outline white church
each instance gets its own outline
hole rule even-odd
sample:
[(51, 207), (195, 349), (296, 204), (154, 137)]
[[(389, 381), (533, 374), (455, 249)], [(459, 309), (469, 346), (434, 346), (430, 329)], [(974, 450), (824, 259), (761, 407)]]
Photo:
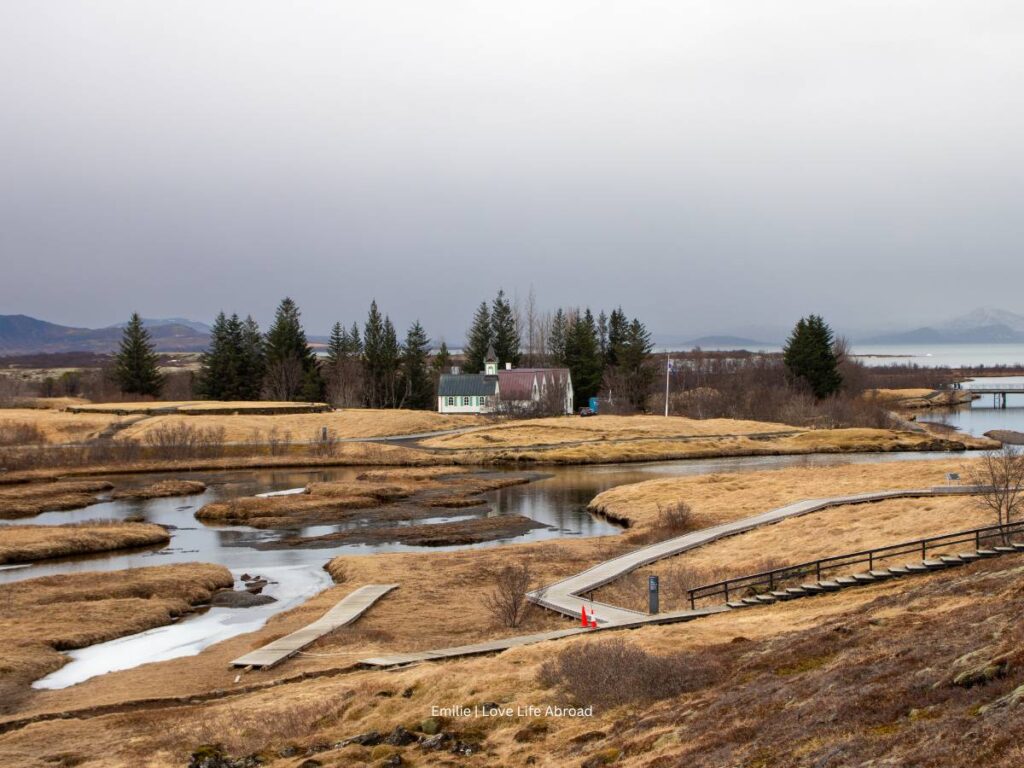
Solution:
[(527, 412), (545, 402), (553, 402), (557, 397), (557, 408), (567, 415), (573, 413), (573, 392), (570, 371), (566, 368), (513, 368), (509, 362), (501, 369), (492, 346), (486, 354), (484, 373), (472, 374), (460, 373), (456, 367), (448, 374), (442, 374), (438, 388), (438, 411), (442, 413), (465, 414), (479, 414), (499, 412)]

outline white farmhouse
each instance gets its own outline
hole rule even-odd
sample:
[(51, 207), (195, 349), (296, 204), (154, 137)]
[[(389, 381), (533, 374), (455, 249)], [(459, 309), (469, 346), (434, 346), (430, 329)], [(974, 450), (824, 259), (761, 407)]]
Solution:
[(438, 389), (438, 411), (442, 413), (457, 413), (528, 412), (545, 404), (549, 406), (547, 410), (559, 410), (565, 414), (573, 413), (573, 393), (570, 372), (565, 368), (535, 368), (513, 369), (509, 363), (501, 370), (493, 348), (489, 348), (485, 361), (485, 369), (483, 374), (463, 374), (453, 367), (453, 372), (440, 377)]

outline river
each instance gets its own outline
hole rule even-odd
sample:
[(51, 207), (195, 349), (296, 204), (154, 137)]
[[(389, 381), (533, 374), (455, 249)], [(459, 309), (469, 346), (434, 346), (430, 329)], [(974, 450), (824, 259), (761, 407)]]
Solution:
[[(981, 436), (991, 430), (1011, 430), (1024, 433), (1024, 392), (1007, 395), (1006, 408), (998, 407), (993, 395), (980, 395), (978, 399), (967, 405), (949, 410), (929, 412), (919, 417), (923, 420), (942, 422), (972, 435)], [(963, 383), (965, 389), (992, 384), (1011, 384), (1024, 387), (1024, 376), (1010, 376), (1006, 377), (978, 377)]]
[[(240, 526), (209, 526), (194, 519), (194, 511), (211, 501), (296, 488), (315, 481), (348, 480), (362, 470), (347, 468), (309, 470), (258, 470), (194, 473), (186, 477), (204, 481), (208, 487), (202, 495), (137, 501), (107, 501), (79, 510), (45, 513), (30, 520), (35, 524), (55, 524), (96, 519), (123, 519), (132, 515), (169, 527), (173, 537), (167, 546), (134, 551), (48, 561), (27, 566), (0, 567), (0, 583), (51, 575), (93, 570), (111, 570), (181, 562), (206, 562), (226, 565), (237, 579), (244, 573), (266, 577), (273, 582), (263, 591), (277, 599), (276, 603), (247, 609), (209, 608), (172, 624), (70, 652), (68, 664), (32, 684), (37, 688), (63, 688), (108, 672), (135, 667), (141, 664), (195, 654), (211, 644), (259, 629), (272, 615), (300, 604), (332, 584), (323, 566), (335, 555), (423, 550), (403, 544), (344, 545), (331, 549), (257, 549), (253, 545), (284, 534)], [(487, 494), (488, 506), (466, 510), (471, 515), (522, 515), (547, 525), (512, 539), (477, 544), (473, 547), (496, 547), (508, 543), (566, 537), (616, 535), (622, 529), (586, 511), (586, 506), (596, 494), (616, 486), (660, 477), (741, 472), (799, 466), (823, 466), (850, 463), (917, 460), (949, 457), (944, 453), (871, 454), (751, 457), (635, 464), (553, 468), (545, 471), (546, 477), (528, 484), (512, 486)], [(160, 474), (116, 477), (118, 487), (143, 486), (161, 478)], [(373, 525), (372, 515), (345, 525)], [(321, 533), (336, 526), (319, 526), (304, 533)]]

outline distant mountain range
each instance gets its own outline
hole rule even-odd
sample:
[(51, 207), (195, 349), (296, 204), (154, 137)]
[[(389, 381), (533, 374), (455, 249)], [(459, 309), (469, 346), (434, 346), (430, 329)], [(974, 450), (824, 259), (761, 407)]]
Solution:
[(761, 341), (739, 336), (725, 335), (709, 335), (688, 340), (679, 345), (684, 348), (694, 348), (698, 347), (711, 350), (747, 350), (754, 351), (779, 347), (777, 343)]
[[(0, 315), (0, 356), (9, 356), (45, 353), (84, 352), (109, 353), (117, 349), (122, 333), (123, 324), (97, 329), (63, 326), (23, 315)], [(157, 350), (163, 352), (201, 351), (208, 345), (210, 328), (204, 324), (179, 318), (165, 319), (144, 319), (144, 324), (149, 331)]]
[(856, 340), (866, 344), (929, 344), (952, 343), (1024, 343), (1024, 315), (1000, 309), (988, 308), (981, 308), (936, 325), (920, 327), (909, 331), (889, 333)]

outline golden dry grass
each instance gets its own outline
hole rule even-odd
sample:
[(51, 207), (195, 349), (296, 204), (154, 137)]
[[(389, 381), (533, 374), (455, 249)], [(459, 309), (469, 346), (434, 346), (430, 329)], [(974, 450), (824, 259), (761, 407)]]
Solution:
[[(131, 712), (95, 720), (61, 720), (29, 727), (0, 738), (0, 758), (33, 757), (32, 767), (56, 763), (61, 754), (99, 768), (144, 762), (152, 766), (181, 766), (200, 743), (222, 742), (233, 756), (263, 751), (273, 754), (292, 744), (301, 754), (281, 765), (294, 766), (306, 758), (301, 752), (315, 744), (328, 745), (316, 758), (326, 765), (361, 765), (378, 761), (387, 751), (354, 746), (334, 747), (342, 739), (373, 730), (388, 733), (397, 725), (417, 729), (434, 706), (473, 705), (489, 701), (512, 707), (568, 703), (537, 680), (540, 666), (555, 653), (570, 647), (620, 636), (650, 652), (664, 654), (681, 651), (702, 653), (739, 645), (748, 656), (763, 656), (769, 669), (768, 684), (798, 698), (790, 680), (799, 681), (789, 669), (812, 670), (821, 666), (822, 645), (801, 638), (807, 633), (831, 632), (842, 641), (856, 625), (859, 633), (845, 643), (853, 654), (873, 624), (893, 626), (867, 635), (894, 642), (894, 628), (913, 640), (913, 627), (928, 627), (941, 634), (945, 618), (984, 598), (983, 593), (973, 599), (941, 593), (943, 579), (965, 577), (967, 569), (801, 601), (704, 619), (699, 622), (578, 638), (511, 650), (499, 655), (420, 665), (393, 671), (364, 671), (333, 678), (315, 678), (213, 702), (164, 710)], [(647, 704), (602, 710), (587, 718), (518, 716), (440, 718), (443, 727), (480, 746), (480, 753), (467, 757), (423, 751), (414, 746), (399, 750), (408, 764), (486, 766), (531, 764), (542, 767), (578, 765), (604, 749), (617, 748), (616, 766), (648, 766), (653, 758), (669, 755), (687, 743), (686, 731), (736, 725), (725, 721), (710, 723), (701, 713), (715, 701), (715, 689), (659, 706)], [(339, 656), (298, 659), (298, 665), (310, 672), (313, 664), (341, 666), (350, 658), (345, 641), (358, 646), (387, 645), (387, 630), (343, 629), (333, 649)], [(182, 659), (148, 667), (146, 675), (135, 673), (139, 696), (150, 692), (153, 677), (171, 679), (164, 667), (185, 668)], [(833, 684), (803, 696), (857, 695), (857, 691)], [(893, 599), (912, 584), (917, 588), (904, 602), (909, 611), (893, 612)], [(231, 672), (213, 666), (215, 677), (208, 685), (229, 685)], [(92, 681), (63, 693), (65, 700), (82, 701), (82, 687), (97, 687)], [(688, 720), (690, 728), (659, 715), (666, 707)], [(727, 682), (734, 690), (753, 683), (753, 674)], [(401, 594), (401, 588), (372, 609), (367, 619)], [(983, 607), (998, 614), (999, 600), (994, 597)], [(982, 689), (975, 699), (982, 702), (991, 698)], [(976, 649), (966, 644), (960, 653)]]
[(104, 413), (118, 412), (140, 414), (145, 414), (175, 409), (184, 412), (201, 412), (205, 410), (216, 410), (231, 409), (243, 411), (269, 408), (302, 410), (319, 404), (300, 403), (288, 401), (149, 401), (75, 404), (71, 406), (83, 412)]
[[(199, 520), (237, 525), (242, 524), (262, 528), (294, 526), (299, 523), (305, 524), (334, 522), (351, 517), (354, 511), (407, 501), (409, 506), (420, 504), (430, 507), (443, 506), (464, 506), (465, 502), (483, 493), (527, 481), (529, 476), (500, 473), (493, 474), (475, 473), (451, 467), (429, 467), (425, 468), (397, 468), (361, 473), (355, 480), (311, 483), (303, 494), (265, 497), (243, 497), (205, 505), (194, 514)], [(389, 512), (389, 519), (402, 520), (401, 508)]]
[[(424, 433), (486, 424), (488, 420), (476, 415), (449, 415), (428, 411), (356, 409), (346, 409), (320, 413), (266, 415), (240, 414), (234, 415), (158, 415), (143, 420), (119, 432), (118, 439), (142, 439), (154, 429), (184, 425), (200, 428), (223, 428), (226, 442), (267, 442), (273, 435), (279, 440), (307, 441), (314, 438), (325, 425), (332, 437), (341, 439), (364, 438)], [(267, 405), (261, 402), (252, 405)]]
[(31, 483), (13, 483), (9, 485), (0, 485), (0, 518), (8, 519), (35, 515), (43, 512), (81, 508), (100, 501), (98, 494), (111, 490), (114, 486), (107, 480), (80, 480)]
[(171, 537), (164, 528), (155, 524), (112, 521), (89, 521), (75, 524), (44, 526), (22, 525), (0, 526), (0, 564), (18, 563), (50, 558), (71, 556), (167, 543)]
[(815, 453), (838, 453), (963, 450), (965, 446), (972, 448), (990, 448), (998, 445), (991, 440), (958, 434), (953, 438), (924, 433), (880, 429), (851, 428), (813, 430), (768, 437), (727, 436), (644, 440), (599, 440), (542, 447), (471, 449), (453, 451), (449, 454), (459, 463), (500, 464), (528, 463), (543, 464), (587, 464), (769, 455), (797, 455)]
[[(597, 592), (596, 599), (636, 610), (646, 610), (647, 576), (654, 574), (660, 577), (663, 611), (682, 610), (689, 607), (684, 590), (723, 579), (810, 561), (824, 557), (875, 548), (927, 537), (996, 524), (993, 514), (971, 497), (897, 499), (867, 504), (844, 505), (808, 515), (789, 519), (715, 542), (635, 571), (612, 585)], [(920, 555), (914, 554), (876, 563), (877, 568), (921, 560)], [(929, 556), (947, 551), (963, 551), (972, 547), (962, 544), (929, 550)], [(869, 570), (865, 563), (829, 574), (833, 576)]]
[(49, 443), (79, 443), (96, 438), (112, 425), (117, 423), (120, 417), (109, 414), (77, 414), (56, 410), (38, 408), (14, 408), (0, 410), (0, 422), (31, 425), (39, 430)]
[(111, 495), (113, 499), (152, 499), (199, 494), (207, 490), (204, 482), (194, 480), (167, 479), (143, 487), (118, 490)]
[[(830, 467), (793, 467), (772, 471), (662, 478), (613, 488), (596, 496), (589, 505), (592, 510), (629, 523), (641, 530), (657, 523), (658, 506), (684, 501), (692, 507), (696, 527), (705, 527), (755, 514), (804, 499), (904, 488), (924, 488), (943, 485), (947, 472), (961, 472), (965, 477), (975, 461), (967, 455), (938, 460), (853, 464)], [(813, 514), (808, 520), (817, 519)]]
[(29, 579), (4, 585), (0, 611), (0, 645), (5, 649), (0, 661), (0, 708), (8, 712), (25, 693), (24, 687), (28, 682), (62, 666), (65, 660), (60, 651), (83, 647), (166, 624), (198, 603), (207, 601), (216, 589), (233, 586), (233, 577), (225, 567), (214, 565), (189, 563), (105, 572), (88, 572)]
[(651, 440), (658, 438), (681, 438), (732, 435), (743, 435), (800, 431), (792, 426), (774, 423), (723, 419), (696, 420), (683, 417), (631, 416), (600, 415), (586, 418), (571, 416), (544, 418), (507, 422), (460, 434), (433, 438), (423, 443), (427, 447), (458, 449), (529, 447), (593, 441)]
[[(182, 696), (235, 686), (227, 661), (315, 620), (352, 589), (367, 583), (399, 583), (400, 588), (379, 602), (356, 625), (337, 631), (275, 670), (243, 675), (241, 685), (339, 668), (367, 655), (453, 645), (535, 630), (570, 626), (570, 622), (539, 612), (519, 631), (498, 627), (483, 605), (489, 569), (527, 560), (542, 583), (566, 576), (635, 546), (638, 536), (656, 520), (656, 504), (685, 499), (692, 504), (700, 526), (748, 515), (802, 498), (866, 490), (940, 484), (946, 471), (964, 471), (965, 458), (951, 460), (788, 469), (744, 474), (653, 480), (600, 494), (601, 504), (634, 522), (635, 530), (617, 537), (522, 544), (486, 550), (335, 557), (328, 567), (339, 584), (297, 608), (272, 618), (262, 630), (212, 646), (196, 656), (106, 675), (64, 691), (35, 692), (23, 707), (26, 713), (123, 702), (127, 697)], [(0, 758), (31, 755), (43, 759), (61, 753), (87, 756), (95, 766), (120, 765), (143, 759), (155, 766), (184, 764), (188, 750), (215, 732), (233, 750), (277, 749), (290, 743), (330, 742), (375, 728), (386, 732), (398, 724), (413, 725), (429, 715), (431, 705), (472, 704), (490, 700), (513, 705), (557, 702), (555, 693), (540, 686), (536, 676), (541, 663), (559, 649), (580, 641), (570, 640), (513, 650), (497, 656), (418, 666), (398, 671), (365, 671), (334, 678), (312, 679), (218, 702), (163, 711), (130, 713), (94, 721), (62, 721), (34, 726), (0, 738)], [(747, 642), (769, 641), (847, 616), (864, 616), (873, 600), (901, 593), (910, 581), (904, 580), (819, 598), (720, 616), (682, 625), (645, 628), (627, 636), (650, 651), (699, 650), (740, 637)], [(447, 727), (484, 737), (487, 753), (457, 760), (464, 765), (520, 765), (532, 754), (538, 766), (576, 765), (592, 753), (571, 740), (588, 732), (618, 733), (625, 714), (615, 710), (584, 720), (550, 718), (548, 734), (536, 745), (515, 739), (525, 723), (521, 718), (454, 719)], [(322, 758), (327, 765), (363, 764), (371, 751), (352, 746), (327, 752)], [(928, 599), (915, 606), (915, 621), (927, 623), (958, 604)], [(642, 765), (677, 741), (621, 757), (622, 765)], [(422, 753), (412, 748), (404, 754), (416, 764), (429, 765), (452, 759), (450, 755)], [(817, 515), (810, 515), (796, 547), (812, 546)], [(870, 535), (870, 525), (851, 531), (851, 536)], [(321, 703), (320, 715), (309, 713), (311, 702)], [(885, 525), (911, 519), (900, 513)], [(947, 575), (936, 574), (918, 580), (926, 583)], [(96, 727), (102, 722), (105, 736), (97, 740)], [(688, 705), (695, 712), (702, 710), (698, 702)]]
[(936, 390), (924, 388), (906, 388), (904, 389), (877, 389), (866, 391), (864, 397), (876, 399), (893, 407), (907, 408), (911, 409), (922, 408), (945, 407), (969, 403), (974, 398), (968, 390)]
[(243, 469), (346, 466), (429, 466), (454, 464), (454, 458), (396, 445), (373, 443), (345, 443), (335, 447), (331, 454), (317, 455), (293, 451), (277, 455), (240, 453), (219, 458), (163, 459), (142, 460), (131, 463), (103, 463), (91, 465), (62, 467), (54, 469), (34, 469), (0, 474), (0, 488), (30, 482), (53, 480), (64, 477), (83, 477), (101, 475), (189, 471), (209, 471)]

